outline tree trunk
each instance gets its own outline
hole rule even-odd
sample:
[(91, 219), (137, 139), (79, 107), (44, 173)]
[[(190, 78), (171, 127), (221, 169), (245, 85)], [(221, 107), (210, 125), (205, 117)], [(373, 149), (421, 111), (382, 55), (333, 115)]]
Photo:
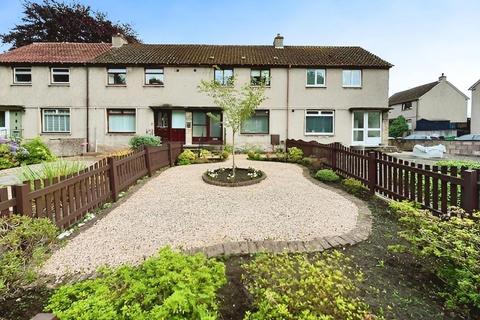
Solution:
[(232, 163), (233, 161), (232, 169), (232, 174), (234, 179), (235, 177), (235, 131), (232, 130), (233, 133), (232, 138)]

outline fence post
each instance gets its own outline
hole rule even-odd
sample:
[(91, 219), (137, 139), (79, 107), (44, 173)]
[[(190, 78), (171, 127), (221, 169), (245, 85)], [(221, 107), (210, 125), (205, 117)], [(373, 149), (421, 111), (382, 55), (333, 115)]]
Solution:
[(377, 178), (376, 157), (376, 154), (373, 150), (368, 153), (368, 186), (370, 190), (370, 193), (373, 194), (375, 193), (376, 182)]
[(337, 150), (336, 152), (337, 147), (337, 143), (333, 143), (331, 147), (331, 166), (332, 170), (336, 170), (337, 169), (336, 162), (336, 158)]
[(16, 199), (16, 202), (15, 213), (27, 216), (32, 216), (32, 206), (28, 198), (28, 194), (30, 191), (30, 185), (28, 184), (21, 184), (19, 185), (14, 185), (13, 188), (13, 192)]
[(172, 153), (172, 145), (169, 141), (168, 146), (168, 155), (170, 166), (174, 166), (174, 161)]
[(478, 172), (475, 170), (465, 170), (461, 172), (462, 182), (462, 204), (465, 211), (470, 213), (478, 209), (478, 186), (477, 182), (478, 176)]
[(118, 179), (115, 160), (114, 157), (107, 157), (107, 162), (109, 166), (109, 181), (112, 199), (115, 203), (118, 199)]
[(152, 177), (153, 173), (152, 165), (151, 160), (150, 147), (148, 146), (144, 146), (145, 156), (145, 160), (147, 171), (149, 177)]

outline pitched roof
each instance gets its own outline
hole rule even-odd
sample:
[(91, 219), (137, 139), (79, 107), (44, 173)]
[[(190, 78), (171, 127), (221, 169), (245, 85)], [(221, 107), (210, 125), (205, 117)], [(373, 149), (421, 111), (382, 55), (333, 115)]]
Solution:
[(107, 51), (111, 48), (111, 44), (105, 43), (63, 43), (44, 42), (40, 43), (35, 43), (18, 48), (0, 55), (0, 63), (26, 63), (35, 64), (68, 63), (72, 64), (88, 62), (97, 56)]
[(426, 93), (436, 86), (439, 82), (440, 81), (437, 81), (415, 87), (404, 91), (398, 92), (393, 95), (389, 98), (389, 106), (403, 103), (411, 101), (417, 100)]
[(286, 46), (280, 49), (273, 46), (251, 45), (202, 45), (148, 44), (126, 44), (119, 48), (113, 48), (92, 60), (92, 63), (102, 65), (113, 64), (136, 65), (219, 65), (242, 66), (290, 66), (294, 67), (307, 66), (390, 68), (393, 65), (360, 47), (299, 46)]
[(480, 79), (470, 87), (469, 90), (474, 90), (480, 83)]

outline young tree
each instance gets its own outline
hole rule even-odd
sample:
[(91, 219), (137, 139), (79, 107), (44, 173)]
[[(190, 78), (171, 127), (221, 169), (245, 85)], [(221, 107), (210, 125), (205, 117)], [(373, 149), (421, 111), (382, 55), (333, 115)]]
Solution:
[(397, 138), (403, 136), (403, 134), (409, 130), (407, 121), (406, 120), (401, 114), (400, 116), (392, 120), (389, 126), (389, 135), (392, 137)]
[(224, 127), (231, 128), (233, 136), (232, 141), (233, 150), (232, 153), (232, 174), (235, 178), (235, 135), (240, 131), (242, 123), (251, 117), (256, 109), (266, 98), (264, 94), (265, 90), (265, 85), (255, 86), (251, 86), (247, 83), (240, 87), (235, 86), (235, 80), (231, 78), (228, 85), (224, 85), (215, 80), (209, 81), (202, 80), (199, 88), (200, 92), (205, 93), (213, 99), (214, 104), (222, 109), (223, 113), (223, 121), (218, 117), (210, 113), (207, 115), (216, 121), (221, 122)]
[(69, 4), (55, 0), (44, 0), (43, 3), (37, 3), (30, 1), (23, 2), (24, 14), (21, 20), (21, 24), (18, 24), (7, 33), (0, 35), (1, 42), (11, 44), (13, 49), (36, 42), (83, 42), (87, 43), (96, 42), (110, 42), (113, 34), (121, 33), (126, 37), (129, 42), (138, 42), (137, 35), (131, 25), (123, 23), (114, 23), (108, 19), (105, 13), (94, 11), (88, 6), (75, 2)]

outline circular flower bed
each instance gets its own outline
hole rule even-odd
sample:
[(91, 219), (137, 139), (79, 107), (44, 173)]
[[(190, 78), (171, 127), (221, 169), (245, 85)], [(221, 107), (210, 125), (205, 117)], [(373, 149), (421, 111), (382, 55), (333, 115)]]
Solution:
[(229, 186), (233, 187), (238, 186), (245, 186), (255, 184), (265, 179), (266, 175), (263, 171), (252, 168), (235, 168), (235, 177), (233, 177), (232, 172), (232, 168), (219, 168), (217, 169), (210, 169), (205, 172), (202, 176), (203, 180), (207, 183), (219, 186)]

